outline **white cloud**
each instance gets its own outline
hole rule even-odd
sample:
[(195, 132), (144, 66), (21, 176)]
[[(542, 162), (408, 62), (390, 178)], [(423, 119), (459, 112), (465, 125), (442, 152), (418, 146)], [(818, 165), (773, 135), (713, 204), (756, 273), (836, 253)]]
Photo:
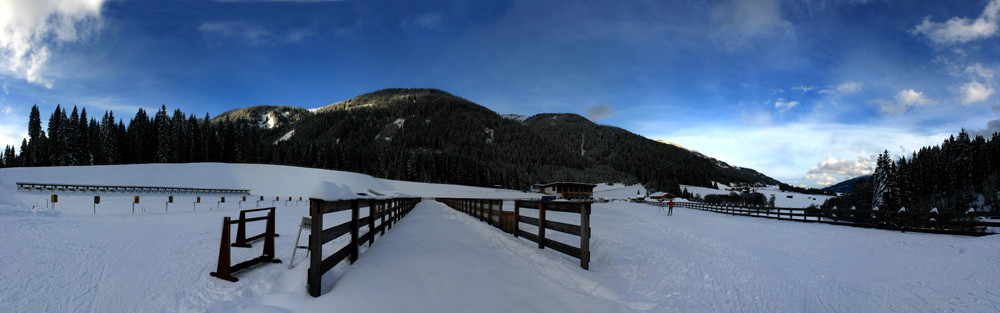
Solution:
[[(819, 187), (828, 187), (837, 183), (838, 179), (828, 174), (824, 173), (818, 174), (808, 174), (802, 178), (807, 183), (804, 187), (816, 186)], [(812, 183), (811, 185), (808, 183)]]
[(0, 3), (0, 62), (5, 70), (17, 77), (25, 79), (29, 82), (51, 88), (53, 82), (45, 76), (47, 62), (52, 56), (50, 45), (82, 40), (101, 27), (100, 9), (105, 0), (6, 0)]
[(808, 174), (829, 174), (853, 177), (872, 174), (873, 170), (873, 164), (876, 159), (876, 155), (870, 155), (866, 156), (859, 156), (854, 159), (838, 159), (830, 157), (808, 170)]
[(811, 183), (816, 186), (827, 187), (832, 185), (841, 180), (872, 174), (874, 170), (874, 163), (877, 158), (876, 155), (864, 155), (851, 159), (839, 159), (830, 157), (811, 168), (803, 178), (804, 181)]
[(985, 85), (976, 81), (973, 81), (963, 85), (959, 89), (962, 100), (964, 103), (968, 104), (985, 101), (987, 99), (994, 93), (994, 89), (991, 86)]
[(930, 99), (926, 98), (923, 93), (916, 91), (912, 89), (907, 89), (901, 91), (896, 97), (897, 101), (908, 106), (917, 106), (926, 105), (934, 102)]
[(12, 112), (12, 108), (8, 105), (4, 107), (2, 111), (4, 115), (10, 114)]
[[(863, 166), (856, 165), (859, 156), (869, 156), (873, 150), (879, 152), (884, 150), (897, 151), (899, 146), (918, 147), (938, 145), (953, 132), (927, 133), (925, 129), (919, 132), (885, 122), (875, 125), (855, 125), (820, 122), (800, 122), (781, 125), (752, 126), (742, 123), (713, 123), (703, 125), (693, 124), (683, 128), (673, 129), (663, 127), (664, 122), (652, 121), (644, 125), (650, 132), (639, 131), (642, 135), (652, 138), (662, 138), (736, 166), (749, 167), (782, 181), (800, 180), (814, 167), (827, 170), (832, 177), (838, 168), (845, 173), (860, 173)], [(826, 167), (818, 167), (816, 160), (827, 160), (833, 155), (839, 162), (828, 162)], [(906, 154), (910, 151), (899, 151)]]
[(936, 44), (941, 45), (949, 45), (959, 43), (965, 43), (976, 40), (980, 40), (992, 37), (998, 34), (998, 14), (1000, 14), (1000, 0), (993, 0), (988, 3), (981, 16), (973, 20), (966, 18), (954, 17), (943, 23), (931, 22), (929, 17), (925, 18), (922, 23), (916, 26), (911, 32), (915, 35), (923, 35)]
[(789, 109), (798, 106), (800, 103), (796, 101), (786, 101), (782, 98), (780, 98), (775, 101), (774, 107), (780, 109)]
[(588, 108), (586, 113), (588, 119), (594, 121), (610, 117), (616, 113), (609, 104), (600, 104)]
[(799, 90), (801, 91), (803, 95), (807, 92), (813, 89), (815, 89), (815, 87), (811, 86), (797, 86), (790, 88), (793, 90)]
[(880, 99), (875, 100), (875, 103), (879, 104), (882, 112), (898, 114), (904, 113), (908, 108), (913, 107), (924, 106), (932, 104), (937, 101), (926, 97), (923, 93), (910, 89), (906, 89), (899, 92), (895, 97), (895, 101), (891, 101)]

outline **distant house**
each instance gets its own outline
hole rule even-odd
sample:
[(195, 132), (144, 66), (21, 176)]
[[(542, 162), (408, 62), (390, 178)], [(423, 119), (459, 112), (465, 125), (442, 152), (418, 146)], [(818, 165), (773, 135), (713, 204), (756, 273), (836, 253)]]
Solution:
[(584, 183), (562, 182), (558, 182), (556, 183), (551, 183), (538, 186), (539, 192), (548, 195), (553, 195), (563, 199), (580, 199), (589, 200), (593, 199), (593, 190), (597, 185)]
[(675, 198), (676, 198), (676, 196), (669, 193), (663, 192), (658, 192), (649, 196), (650, 200), (667, 201), (671, 200)]

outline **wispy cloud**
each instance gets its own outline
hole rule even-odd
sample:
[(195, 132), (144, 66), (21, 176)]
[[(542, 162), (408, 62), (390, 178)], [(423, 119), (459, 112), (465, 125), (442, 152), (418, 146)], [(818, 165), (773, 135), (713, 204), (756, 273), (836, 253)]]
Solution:
[(100, 9), (105, 0), (6, 0), (2, 6), (3, 11), (0, 15), (0, 57), (4, 70), (16, 77), (24, 79), (32, 83), (52, 88), (54, 82), (46, 76), (46, 65), (52, 56), (50, 46), (79, 41), (86, 38), (101, 27)]
[(984, 66), (980, 63), (976, 63), (966, 67), (965, 72), (970, 75), (978, 76), (980, 78), (989, 80), (993, 78), (996, 72), (994, 69), (988, 68)]
[(588, 119), (594, 121), (607, 118), (615, 114), (616, 113), (609, 104), (599, 104), (591, 107), (587, 109), (586, 113)]
[(967, 18), (954, 17), (945, 22), (932, 22), (929, 17), (925, 18), (922, 23), (916, 26), (911, 32), (915, 35), (923, 35), (932, 42), (939, 45), (949, 45), (985, 39), (995, 36), (1000, 32), (1000, 25), (998, 25), (998, 15), (1000, 15), (1000, 0), (992, 0), (987, 5), (982, 14), (974, 20)]
[(782, 18), (779, 2), (775, 0), (726, 0), (714, 7), (711, 15), (712, 21), (719, 26), (713, 35), (715, 41), (729, 50), (734, 50), (746, 44), (751, 40), (758, 38), (765, 38), (777, 35), (793, 33), (794, 29), (792, 23)]
[(788, 109), (793, 108), (801, 104), (797, 101), (786, 101), (782, 98), (778, 98), (774, 103), (774, 107), (778, 109)]
[(254, 23), (246, 21), (224, 21), (220, 22), (210, 22), (202, 23), (198, 29), (202, 36), (209, 46), (218, 46), (224, 44), (253, 45), (252, 46), (277, 44), (280, 43), (299, 43), (317, 34), (313, 30), (306, 28), (298, 28), (280, 32), (276, 31), (265, 24)]
[(801, 85), (799, 86), (795, 86), (790, 89), (795, 90), (800, 90), (803, 95), (807, 92), (816, 88), (812, 86), (807, 86)]
[(850, 81), (839, 84), (831, 89), (824, 89), (819, 91), (819, 93), (828, 94), (851, 94), (862, 90), (864, 86), (863, 82), (857, 81)]

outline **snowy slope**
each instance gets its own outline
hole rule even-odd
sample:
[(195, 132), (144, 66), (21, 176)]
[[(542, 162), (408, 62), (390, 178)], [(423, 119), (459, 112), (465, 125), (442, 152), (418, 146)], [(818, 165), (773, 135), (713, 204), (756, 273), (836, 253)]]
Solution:
[[(775, 198), (775, 206), (785, 208), (805, 208), (814, 204), (818, 206), (823, 204), (827, 200), (833, 196), (813, 195), (791, 192), (782, 191), (776, 186), (769, 186), (758, 189), (757, 192), (763, 194), (768, 200), (773, 194)], [(682, 188), (687, 188), (690, 193), (703, 196), (711, 194), (728, 194), (731, 192), (726, 190), (727, 186), (720, 184), (720, 189), (716, 189), (703, 187), (693, 186), (681, 185)]]
[[(98, 206), (98, 214), (91, 214), (91, 195), (66, 193), (55, 210), (23, 208), (38, 201), (44, 206), (44, 194), (13, 191), (14, 180), (157, 185), (193, 184), (204, 187), (252, 188), (255, 194), (307, 196), (316, 179), (342, 184), (354, 191), (370, 188), (397, 194), (468, 196), (504, 195), (511, 199), (532, 195), (490, 189), (381, 180), (353, 173), (261, 165), (193, 164), (65, 168), (0, 169), (0, 238), (4, 251), (0, 256), (0, 312), (241, 312), (360, 312), (731, 312), (735, 311), (838, 312), (948, 311), (993, 312), (1000, 310), (1000, 235), (979, 238), (898, 232), (752, 218), (677, 208), (669, 218), (650, 205), (622, 203), (593, 204), (591, 271), (582, 270), (575, 259), (509, 235), (433, 201), (426, 201), (364, 251), (356, 265), (340, 264), (324, 276), (324, 297), (308, 297), (305, 285), (308, 262), (298, 254), (292, 270), (287, 268), (300, 217), (307, 214), (306, 202), (278, 202), (276, 253), (287, 263), (265, 265), (235, 274), (241, 280), (234, 284), (207, 275), (216, 267), (222, 216), (238, 216), (237, 204), (200, 203), (195, 211), (189, 199), (171, 205), (168, 213), (161, 195), (142, 195), (145, 212), (131, 213), (131, 195), (113, 196)], [(259, 244), (250, 249), (233, 249), (234, 262), (260, 255)], [(347, 220), (348, 211), (328, 214), (327, 227)], [(249, 233), (261, 232), (263, 227), (250, 226)], [(329, 248), (344, 244), (335, 240)]]

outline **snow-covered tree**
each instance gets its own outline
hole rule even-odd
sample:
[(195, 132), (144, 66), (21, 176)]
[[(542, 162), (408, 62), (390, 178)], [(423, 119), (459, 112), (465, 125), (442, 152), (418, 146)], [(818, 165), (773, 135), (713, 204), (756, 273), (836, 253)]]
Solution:
[(892, 197), (891, 192), (892, 192), (890, 179), (892, 175), (891, 170), (891, 166), (892, 162), (886, 149), (877, 159), (875, 172), (872, 176), (873, 197), (872, 204), (872, 210), (878, 210), (881, 208), (885, 208), (888, 201)]

